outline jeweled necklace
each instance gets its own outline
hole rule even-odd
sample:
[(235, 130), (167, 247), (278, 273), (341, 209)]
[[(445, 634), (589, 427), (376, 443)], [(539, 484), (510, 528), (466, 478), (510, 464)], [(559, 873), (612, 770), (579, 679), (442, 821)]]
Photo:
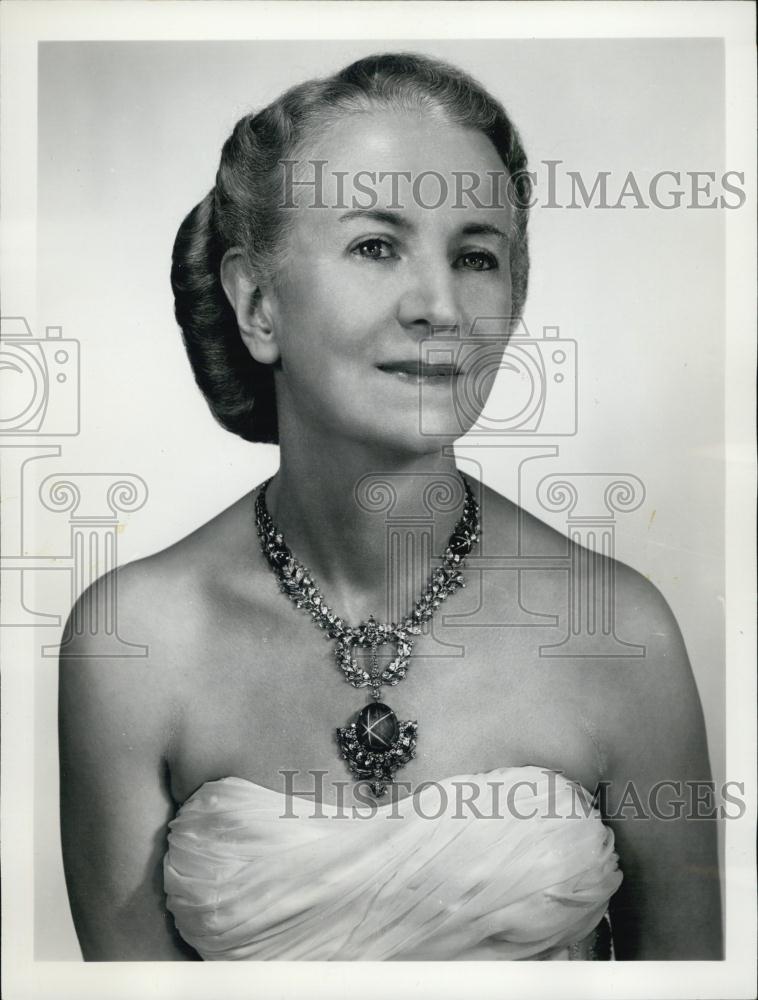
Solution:
[[(335, 655), (347, 681), (356, 688), (371, 687), (371, 699), (349, 726), (336, 729), (337, 744), (356, 780), (367, 779), (374, 796), (382, 796), (395, 771), (416, 756), (417, 721), (399, 721), (393, 711), (380, 700), (382, 684), (396, 685), (406, 674), (413, 645), (411, 636), (418, 635), (443, 601), (466, 583), (461, 572), (466, 557), (480, 538), (479, 508), (466, 479), (461, 475), (465, 492), (463, 512), (452, 532), (439, 565), (431, 574), (424, 590), (411, 611), (400, 624), (380, 624), (372, 615), (357, 627), (351, 627), (328, 607), (308, 569), (296, 560), (270, 517), (264, 500), (271, 478), (260, 487), (255, 503), (256, 526), (263, 553), (277, 576), (281, 589), (296, 606), (309, 612), (315, 624), (326, 632), (326, 638), (336, 640)], [(378, 663), (377, 648), (395, 642), (396, 656), (383, 670)], [(363, 670), (356, 660), (355, 647), (368, 648), (370, 652), (370, 670)]]

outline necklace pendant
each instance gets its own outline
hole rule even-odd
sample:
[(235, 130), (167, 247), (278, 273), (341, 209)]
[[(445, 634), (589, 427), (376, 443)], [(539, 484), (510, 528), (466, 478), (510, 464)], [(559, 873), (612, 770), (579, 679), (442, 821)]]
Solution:
[[(417, 723), (413, 721), (400, 722), (393, 711), (380, 700), (382, 684), (395, 685), (406, 676), (415, 636), (421, 635), (443, 601), (465, 585), (462, 570), (466, 557), (480, 538), (479, 508), (466, 480), (462, 477), (465, 496), (462, 514), (451, 535), (439, 566), (432, 574), (414, 607), (400, 623), (382, 624), (372, 615), (358, 627), (351, 627), (328, 607), (308, 569), (297, 561), (273, 522), (266, 507), (265, 496), (270, 480), (263, 484), (255, 500), (256, 527), (263, 554), (276, 575), (283, 593), (298, 607), (307, 611), (328, 639), (335, 641), (336, 660), (347, 681), (355, 688), (370, 687), (372, 700), (349, 726), (335, 730), (340, 752), (356, 779), (368, 780), (372, 794), (378, 797), (384, 794), (395, 772), (415, 757)], [(377, 650), (388, 644), (395, 646), (395, 655), (385, 667), (380, 666)], [(368, 653), (368, 670), (357, 654), (358, 649)]]
[(385, 795), (386, 783), (391, 781), (395, 772), (415, 757), (417, 723), (413, 721), (400, 722), (393, 711), (384, 703), (375, 701), (365, 706), (358, 715), (357, 719), (345, 728), (338, 728), (336, 732), (337, 741), (343, 757), (357, 780), (368, 780), (372, 794), (377, 797)]

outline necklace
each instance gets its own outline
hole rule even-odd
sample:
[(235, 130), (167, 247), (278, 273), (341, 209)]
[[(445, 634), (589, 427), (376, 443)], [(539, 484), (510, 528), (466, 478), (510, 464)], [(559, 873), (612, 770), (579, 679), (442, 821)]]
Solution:
[[(341, 757), (345, 759), (355, 779), (368, 779), (372, 795), (382, 796), (395, 771), (416, 756), (417, 721), (398, 721), (392, 709), (380, 700), (382, 684), (395, 686), (406, 674), (415, 636), (421, 633), (423, 625), (431, 619), (442, 602), (465, 584), (462, 570), (465, 559), (480, 537), (479, 507), (466, 480), (461, 473), (465, 496), (462, 515), (454, 527), (439, 565), (431, 574), (421, 595), (410, 612), (400, 623), (384, 624), (377, 622), (373, 615), (356, 627), (351, 627), (327, 605), (309, 570), (295, 558), (270, 517), (265, 500), (270, 478), (261, 487), (255, 500), (255, 520), (262, 551), (279, 581), (280, 590), (298, 607), (308, 611), (315, 624), (325, 632), (327, 639), (336, 640), (335, 655), (346, 681), (356, 688), (371, 687), (371, 700), (348, 726), (337, 728), (336, 735)], [(377, 649), (388, 644), (395, 644), (395, 658), (383, 669), (378, 662)], [(357, 661), (356, 648), (370, 650), (369, 669), (365, 670)]]

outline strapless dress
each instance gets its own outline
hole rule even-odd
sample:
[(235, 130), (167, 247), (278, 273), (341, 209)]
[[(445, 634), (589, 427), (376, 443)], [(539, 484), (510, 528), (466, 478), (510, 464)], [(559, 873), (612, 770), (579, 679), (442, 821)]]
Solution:
[(300, 795), (288, 795), (233, 776), (205, 783), (182, 805), (170, 826), (164, 865), (164, 888), (178, 931), (204, 960), (540, 960), (609, 958), (607, 903), (622, 881), (612, 835), (580, 786), (554, 771), (528, 766), (459, 775), (426, 785), (400, 801), (370, 808), (318, 804)]

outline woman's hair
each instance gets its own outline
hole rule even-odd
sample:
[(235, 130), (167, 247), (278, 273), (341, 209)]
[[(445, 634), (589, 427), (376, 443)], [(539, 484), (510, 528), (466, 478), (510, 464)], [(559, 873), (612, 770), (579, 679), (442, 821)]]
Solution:
[(298, 84), (260, 112), (242, 117), (223, 146), (215, 187), (189, 214), (179, 228), (173, 251), (171, 278), (175, 301), (175, 312), (196, 380), (216, 418), (224, 427), (250, 441), (277, 442), (278, 436), (273, 366), (255, 362), (242, 341), (234, 311), (226, 297), (220, 281), (220, 263), (227, 249), (241, 247), (253, 272), (274, 280), (287, 229), (281, 209), (283, 194), (282, 160), (294, 160), (323, 129), (349, 115), (379, 110), (414, 111), (440, 115), (448, 122), (481, 132), (490, 139), (510, 176), (514, 211), (511, 247), (512, 325), (519, 319), (526, 295), (529, 263), (526, 231), (531, 187), (526, 157), (517, 132), (502, 106), (466, 73), (443, 62), (415, 54), (379, 54), (363, 58), (330, 77)]

